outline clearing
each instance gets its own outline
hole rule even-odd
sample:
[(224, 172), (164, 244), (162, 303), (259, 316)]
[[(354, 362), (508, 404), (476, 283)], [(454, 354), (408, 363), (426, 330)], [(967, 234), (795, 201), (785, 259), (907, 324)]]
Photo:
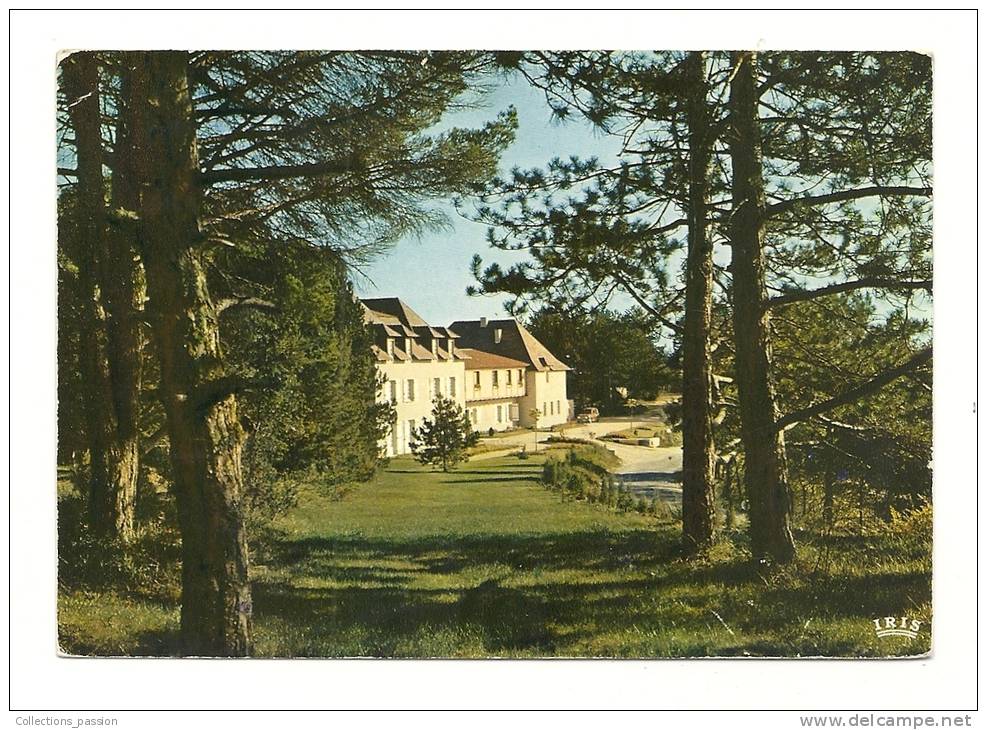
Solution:
[[(256, 653), (262, 656), (401, 656), (405, 657), (560, 656), (662, 657), (716, 655), (879, 655), (923, 653), (929, 650), (928, 622), (917, 639), (875, 637), (873, 617), (905, 614), (929, 621), (930, 585), (927, 562), (882, 537), (810, 538), (803, 534), (800, 564), (782, 571), (755, 571), (742, 548), (743, 535), (733, 534), (703, 562), (678, 560), (678, 523), (562, 499), (539, 484), (543, 454), (529, 458), (501, 457), (465, 464), (449, 474), (427, 470), (408, 458), (395, 459), (374, 481), (358, 486), (337, 502), (308, 489), (296, 510), (277, 522), (275, 535), (258, 552), (253, 570)], [(174, 653), (178, 606), (119, 592), (65, 591), (60, 598), (61, 644), (70, 652), (103, 654)]]

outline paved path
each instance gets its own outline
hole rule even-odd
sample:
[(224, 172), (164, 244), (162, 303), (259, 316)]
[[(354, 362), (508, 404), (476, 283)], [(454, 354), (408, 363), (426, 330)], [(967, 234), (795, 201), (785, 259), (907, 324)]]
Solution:
[[(598, 437), (639, 425), (656, 422), (652, 419), (621, 417), (590, 424), (581, 424), (565, 429), (564, 436), (588, 439), (614, 452), (622, 463), (614, 470), (637, 496), (657, 497), (667, 501), (681, 502), (681, 486), (678, 475), (682, 467), (681, 447), (661, 447), (657, 448), (619, 444), (607, 441), (601, 441)], [(504, 455), (505, 452), (519, 449), (522, 445), (530, 452), (536, 451), (535, 435), (531, 431), (482, 440), (491, 447), (503, 445), (503, 449), (481, 453), (471, 458), (472, 462)], [(544, 448), (543, 444), (550, 435), (560, 435), (541, 432), (537, 434), (539, 448)]]

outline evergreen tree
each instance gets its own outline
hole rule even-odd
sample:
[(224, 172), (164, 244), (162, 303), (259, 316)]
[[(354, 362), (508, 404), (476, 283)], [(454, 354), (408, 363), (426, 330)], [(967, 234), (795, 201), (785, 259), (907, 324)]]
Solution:
[(242, 393), (244, 417), (250, 428), (244, 456), (247, 504), (267, 516), (292, 504), (295, 484), (302, 480), (329, 487), (369, 478), (378, 466), (379, 444), (393, 418), (393, 405), (376, 401), (380, 385), (369, 332), (363, 321), (363, 311), (346, 277), (346, 265), (332, 251), (294, 244), (274, 246), (265, 262), (267, 273), (264, 282), (270, 291), (270, 310), (242, 307), (226, 319), (224, 338), (238, 346), (230, 351), (230, 364), (245, 382), (263, 383)]
[[(99, 60), (94, 52), (80, 52), (68, 57), (61, 67), (61, 108), (72, 129), (76, 187), (63, 193), (65, 204), (60, 206), (59, 239), (63, 260), (74, 263), (76, 304), (80, 306), (77, 322), (80, 328), (78, 356), (89, 464), (89, 524), (95, 534), (127, 541), (133, 536), (138, 470), (140, 360), (137, 306), (137, 293), (132, 236), (109, 225), (104, 174), (105, 153), (102, 126), (103, 101)], [(112, 187), (113, 201), (119, 198), (121, 186), (116, 175)]]
[(652, 399), (659, 391), (677, 386), (677, 376), (668, 365), (668, 356), (654, 340), (655, 331), (651, 318), (639, 308), (621, 314), (608, 310), (591, 310), (549, 304), (531, 315), (527, 323), (529, 330), (554, 353), (573, 368), (567, 380), (567, 393), (576, 403), (577, 409), (589, 406), (599, 407), (611, 413), (619, 412), (624, 401), (617, 393), (616, 388), (626, 389), (628, 398)]
[[(802, 420), (822, 418), (827, 410), (870, 395), (900, 377), (924, 367), (931, 358), (930, 346), (828, 399), (785, 414), (779, 409), (772, 355), (771, 310), (790, 302), (826, 298), (847, 291), (867, 290), (885, 306), (905, 309), (931, 289), (930, 185), (931, 173), (931, 68), (927, 57), (898, 53), (731, 53), (503, 53), (501, 60), (543, 90), (560, 119), (575, 112), (623, 140), (619, 164), (610, 167), (576, 159), (552, 161), (546, 171), (523, 171), (500, 183), (501, 209), (480, 208), (481, 217), (494, 227), (490, 243), (503, 249), (530, 249), (533, 257), (507, 269), (474, 263), (481, 290), (597, 304), (623, 290), (681, 341), (684, 390), (690, 390), (689, 404), (706, 404), (682, 419), (694, 437), (684, 436), (684, 477), (692, 484), (684, 500), (693, 515), (710, 515), (702, 484), (710, 485), (712, 441), (703, 436), (725, 416), (723, 408), (709, 421), (719, 384), (735, 382), (744, 428), (745, 471), (752, 510), (750, 529), (757, 554), (782, 563), (795, 557), (783, 432)], [(650, 265), (676, 251), (676, 231), (689, 231), (683, 289), (666, 280), (667, 265)], [(720, 301), (733, 309), (719, 327), (735, 332), (732, 345), (716, 336), (706, 286), (710, 278), (721, 287)], [(713, 349), (737, 365), (736, 373), (705, 376)], [(716, 267), (708, 243), (728, 243), (733, 254), (730, 269)], [(668, 322), (679, 310), (682, 294), (687, 301), (681, 322)], [(710, 226), (709, 238), (698, 237), (703, 220)], [(702, 518), (692, 526), (708, 537)], [(698, 173), (707, 160), (705, 185)], [(728, 397), (717, 405), (735, 406)]]
[[(111, 219), (125, 222), (138, 245), (147, 284), (147, 320), (157, 356), (155, 392), (163, 409), (182, 544), (182, 644), (186, 653), (220, 655), (249, 654), (251, 606), (243, 506), (243, 454), (251, 442), (246, 411), (290, 425), (283, 455), (262, 430), (254, 454), (274, 454), (271, 470), (282, 475), (307, 465), (340, 480), (368, 471), (381, 418), (374, 405), (375, 388), (366, 353), (354, 355), (363, 344), (359, 310), (339, 276), (329, 276), (323, 290), (284, 266), (273, 279), (263, 264), (280, 245), (286, 254), (312, 247), (351, 265), (410, 231), (420, 231), (439, 221), (422, 202), (431, 197), (469, 191), (493, 173), (499, 153), (514, 135), (512, 111), (480, 130), (452, 129), (436, 136), (425, 133), (470, 85), (478, 70), (474, 54), (368, 53), (228, 53), (140, 52), (104, 55), (119, 74), (117, 103), (106, 108), (117, 129), (112, 158), (114, 204)], [(286, 313), (285, 331), (274, 336), (275, 353), (284, 356), (272, 375), (252, 376), (250, 355), (231, 359), (229, 353), (252, 340), (236, 319), (249, 313), (275, 317), (256, 337), (275, 331), (278, 313)], [(76, 169), (62, 172), (74, 178), (89, 207), (80, 222), (102, 227), (108, 216), (92, 213), (103, 201), (98, 143), (91, 142)], [(308, 386), (315, 406), (350, 389), (358, 403), (343, 400), (342, 407), (277, 414), (279, 400), (258, 395), (263, 387), (284, 389), (281, 406)], [(68, 108), (98, 132), (88, 81), (72, 97), (90, 101)], [(332, 336), (315, 324), (329, 313), (338, 329)], [(309, 303), (298, 286), (312, 286), (319, 294)], [(347, 429), (356, 430), (353, 449), (345, 443)], [(311, 354), (319, 346), (330, 347), (324, 359)], [(109, 429), (109, 417), (93, 419)]]
[(433, 402), (432, 420), (424, 419), (421, 425), (413, 429), (410, 447), (417, 460), (424, 465), (441, 466), (442, 470), (447, 472), (457, 464), (468, 459), (467, 449), (477, 444), (480, 436), (473, 428), (466, 413), (454, 400), (438, 395)]

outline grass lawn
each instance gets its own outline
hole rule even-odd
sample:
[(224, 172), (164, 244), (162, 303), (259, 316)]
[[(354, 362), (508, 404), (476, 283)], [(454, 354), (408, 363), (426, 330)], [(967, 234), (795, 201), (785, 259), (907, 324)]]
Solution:
[[(253, 567), (256, 654), (263, 656), (532, 657), (551, 656), (657, 657), (719, 655), (873, 656), (922, 653), (929, 650), (928, 622), (917, 639), (875, 637), (873, 617), (906, 615), (929, 622), (930, 582), (927, 562), (884, 538), (803, 539), (799, 565), (782, 571), (756, 571), (735, 541), (725, 540), (704, 562), (684, 562), (677, 557), (678, 525), (562, 499), (538, 484), (543, 454), (526, 460), (505, 456), (462, 466), (450, 474), (428, 471), (407, 458), (396, 459), (373, 482), (358, 486), (339, 502), (307, 491), (297, 509), (276, 524), (281, 536), (260, 552)], [(63, 593), (59, 603), (63, 648), (77, 653), (168, 653), (177, 627), (177, 606), (106, 594)]]
[(669, 431), (667, 426), (663, 424), (645, 424), (647, 425), (637, 426), (614, 432), (608, 435), (618, 437), (631, 439), (638, 438), (649, 438), (667, 436)]

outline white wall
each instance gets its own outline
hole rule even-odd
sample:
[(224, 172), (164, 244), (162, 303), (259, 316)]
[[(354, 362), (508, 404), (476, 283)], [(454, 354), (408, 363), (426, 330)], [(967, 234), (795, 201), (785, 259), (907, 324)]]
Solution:
[(518, 401), (526, 393), (526, 380), (524, 368), (475, 369), (466, 370), (467, 385), (466, 402), (468, 412), (475, 429), (484, 434), (492, 428), (496, 431), (501, 431), (517, 426), (519, 415)]
[[(521, 424), (526, 427), (546, 428), (567, 422), (568, 408), (565, 371), (549, 371), (541, 372), (531, 369), (526, 372), (526, 394), (520, 401)], [(533, 423), (529, 413), (536, 407), (541, 413), (537, 423)]]
[[(378, 363), (378, 369), (386, 380), (379, 401), (392, 401), (392, 382), (395, 396), (393, 400), (398, 418), (382, 444), (382, 450), (386, 457), (410, 453), (409, 447), (411, 420), (417, 428), (423, 419), (432, 415), (434, 391), (434, 379), (439, 378), (439, 393), (446, 397), (452, 397), (460, 407), (465, 407), (466, 376), (464, 363), (460, 361), (441, 361), (437, 362), (406, 362)], [(450, 379), (454, 379), (454, 394), (451, 390)], [(413, 386), (409, 387), (409, 380), (414, 382)]]
[(474, 429), (485, 435), (492, 428), (496, 431), (503, 431), (514, 427), (518, 425), (514, 419), (519, 417), (518, 398), (512, 398), (493, 401), (467, 401), (467, 411)]
[[(523, 396), (526, 391), (524, 368), (517, 368), (507, 369), (501, 368), (499, 369), (467, 369), (466, 374), (468, 382), (468, 388), (466, 394), (467, 401), (490, 400), (504, 398), (515, 398)], [(493, 385), (495, 374), (497, 386)]]

